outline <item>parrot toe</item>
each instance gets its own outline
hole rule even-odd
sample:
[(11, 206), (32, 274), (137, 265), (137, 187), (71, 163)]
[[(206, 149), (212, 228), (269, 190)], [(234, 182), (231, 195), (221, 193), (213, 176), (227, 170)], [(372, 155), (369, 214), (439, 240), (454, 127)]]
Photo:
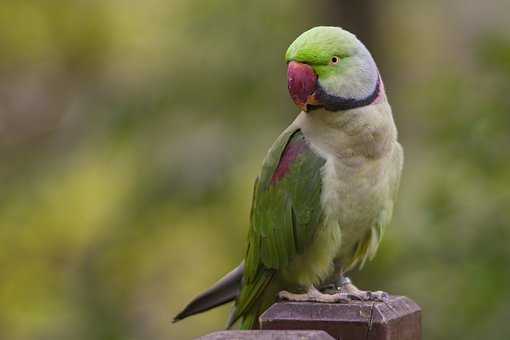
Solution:
[(287, 291), (283, 291), (279, 292), (278, 296), (280, 300), (292, 301), (297, 302), (307, 302), (330, 303), (347, 303), (351, 301), (347, 293), (343, 293), (341, 292), (333, 294), (328, 294), (322, 293), (314, 287), (311, 287), (307, 292), (303, 294), (299, 294), (293, 293)]
[(385, 292), (381, 291), (358, 291), (360, 292), (350, 293), (345, 293), (351, 300), (364, 301), (385, 302), (387, 302), (389, 298), (389, 294)]
[(341, 292), (345, 293), (352, 300), (364, 301), (387, 302), (389, 298), (389, 294), (383, 291), (366, 291), (358, 289), (348, 278), (344, 278), (340, 288)]

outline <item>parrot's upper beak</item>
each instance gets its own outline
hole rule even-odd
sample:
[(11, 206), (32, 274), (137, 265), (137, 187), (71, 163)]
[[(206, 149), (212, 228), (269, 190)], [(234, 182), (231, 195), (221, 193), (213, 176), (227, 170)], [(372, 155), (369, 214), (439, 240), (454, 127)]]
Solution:
[(308, 105), (318, 105), (320, 104), (314, 95), (317, 88), (317, 76), (310, 65), (301, 63), (292, 60), (288, 65), (288, 89), (291, 97), (297, 106), (304, 111), (308, 111)]

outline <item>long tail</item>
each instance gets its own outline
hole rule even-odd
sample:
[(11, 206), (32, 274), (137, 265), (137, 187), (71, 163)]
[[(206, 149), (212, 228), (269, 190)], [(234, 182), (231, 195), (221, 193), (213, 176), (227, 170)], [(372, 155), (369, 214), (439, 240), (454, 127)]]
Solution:
[(238, 297), (241, 285), (241, 283), (244, 271), (244, 261), (241, 264), (222, 278), (212, 287), (192, 300), (172, 321), (176, 322), (190, 316), (206, 311), (234, 300)]

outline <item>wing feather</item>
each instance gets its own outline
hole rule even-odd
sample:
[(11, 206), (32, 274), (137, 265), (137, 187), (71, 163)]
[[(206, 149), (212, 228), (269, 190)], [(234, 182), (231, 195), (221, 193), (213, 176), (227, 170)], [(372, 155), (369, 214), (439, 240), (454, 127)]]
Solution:
[(251, 214), (250, 229), (248, 235), (248, 248), (245, 260), (245, 275), (243, 279), (243, 284), (233, 317), (234, 321), (242, 316), (252, 321), (257, 319), (250, 310), (259, 311), (267, 301), (257, 301), (263, 292), (274, 279), (280, 268), (284, 268), (297, 254), (302, 254), (313, 240), (317, 228), (320, 224), (322, 217), (322, 210), (320, 200), (322, 182), (321, 173), (325, 160), (313, 151), (299, 129), (292, 129), (284, 132), (277, 140), (270, 150), (264, 161), (261, 174), (256, 180)]

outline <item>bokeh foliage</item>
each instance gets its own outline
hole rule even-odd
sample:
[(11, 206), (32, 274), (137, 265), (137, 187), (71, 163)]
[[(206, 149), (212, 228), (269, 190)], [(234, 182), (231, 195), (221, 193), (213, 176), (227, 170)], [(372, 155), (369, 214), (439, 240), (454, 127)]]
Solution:
[[(344, 25), (341, 19), (348, 17), (350, 1), (259, 1), (255, 2), (160, 0), (140, 2), (111, 0), (103, 1), (4, 1), (0, 6), (0, 174), (3, 194), (0, 198), (0, 339), (185, 339), (224, 327), (228, 306), (171, 326), (170, 319), (188, 300), (238, 263), (244, 252), (252, 185), (267, 147), (297, 113), (287, 95), (283, 54), (288, 44), (303, 30), (318, 24)], [(406, 163), (395, 220), (388, 230), (377, 258), (353, 278), (362, 287), (409, 295), (424, 308), (425, 339), (503, 339), (509, 337), (510, 269), (510, 157), (510, 36), (506, 28), (507, 1), (492, 1), (490, 6), (472, 1), (429, 2), (393, 0), (385, 2), (363, 1), (372, 14), (365, 23), (361, 14), (348, 23), (369, 42), (382, 71), (406, 153)]]

